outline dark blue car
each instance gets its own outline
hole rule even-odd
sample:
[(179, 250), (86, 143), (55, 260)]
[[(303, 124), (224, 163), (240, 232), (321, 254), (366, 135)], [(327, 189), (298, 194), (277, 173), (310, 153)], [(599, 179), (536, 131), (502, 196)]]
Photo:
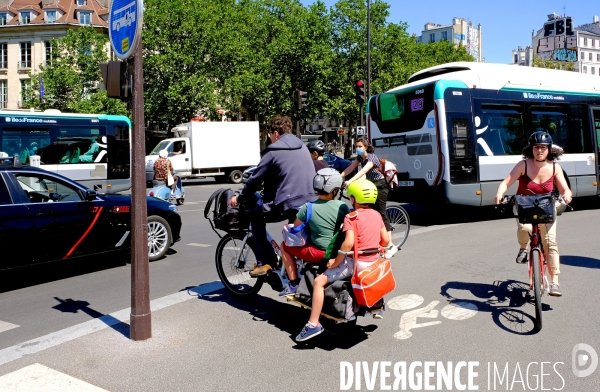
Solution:
[[(131, 225), (131, 195), (101, 195), (63, 176), (39, 168), (13, 163), (12, 160), (0, 160), (0, 249), (12, 256), (0, 258), (0, 270), (96, 254), (114, 252), (128, 253), (130, 249)], [(150, 261), (162, 258), (173, 244), (180, 239), (181, 219), (176, 207), (165, 201), (147, 197), (149, 256)]]

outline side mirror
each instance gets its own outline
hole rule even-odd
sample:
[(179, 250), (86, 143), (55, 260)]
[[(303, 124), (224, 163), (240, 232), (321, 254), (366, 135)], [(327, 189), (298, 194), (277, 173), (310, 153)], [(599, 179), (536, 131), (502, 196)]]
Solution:
[(96, 191), (91, 190), (87, 189), (89, 190), (84, 191), (84, 197), (85, 201), (93, 201), (96, 199), (97, 193)]

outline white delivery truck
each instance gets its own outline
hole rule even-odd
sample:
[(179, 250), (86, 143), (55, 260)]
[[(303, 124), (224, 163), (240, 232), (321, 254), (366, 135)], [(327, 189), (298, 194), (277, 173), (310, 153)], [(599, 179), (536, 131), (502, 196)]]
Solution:
[(150, 184), (154, 175), (154, 163), (158, 158), (159, 151), (164, 149), (168, 150), (168, 159), (172, 162), (175, 172), (183, 179), (214, 177), (218, 180), (228, 180), (233, 183), (241, 183), (243, 171), (249, 167), (257, 165), (260, 159), (260, 142), (258, 122), (188, 122), (175, 127), (171, 130), (175, 137), (163, 140), (146, 157), (146, 179)]

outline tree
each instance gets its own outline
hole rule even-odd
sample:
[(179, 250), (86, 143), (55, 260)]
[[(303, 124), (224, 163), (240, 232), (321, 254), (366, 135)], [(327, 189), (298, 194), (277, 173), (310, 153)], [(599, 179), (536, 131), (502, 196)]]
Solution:
[(534, 55), (532, 63), (533, 68), (534, 67), (554, 69), (578, 72), (578, 70), (576, 67), (577, 62), (569, 61), (553, 61), (549, 59), (546, 59), (540, 56), (536, 56)]
[[(24, 92), (23, 107), (28, 108), (37, 108), (43, 110), (52, 108), (67, 112), (121, 114), (128, 114), (125, 105), (119, 100), (108, 98), (105, 91), (98, 90), (98, 84), (102, 79), (99, 64), (108, 60), (107, 51), (108, 40), (103, 34), (99, 33), (91, 26), (84, 26), (75, 30), (68, 30), (66, 36), (52, 40), (52, 57), (48, 65), (40, 65), (40, 71), (30, 73), (31, 82), (30, 89)], [(44, 89), (44, 97), (40, 96), (40, 84)]]

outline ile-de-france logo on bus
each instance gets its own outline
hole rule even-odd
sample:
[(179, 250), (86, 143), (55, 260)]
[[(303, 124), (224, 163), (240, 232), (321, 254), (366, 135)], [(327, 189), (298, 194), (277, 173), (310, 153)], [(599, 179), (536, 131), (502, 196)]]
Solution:
[(433, 118), (428, 118), (427, 120), (427, 124), (428, 128), (435, 128), (435, 119)]
[(527, 99), (538, 99), (557, 100), (564, 101), (564, 96), (559, 96), (551, 94), (546, 94), (538, 92), (533, 93), (531, 92), (523, 92), (523, 97)]

